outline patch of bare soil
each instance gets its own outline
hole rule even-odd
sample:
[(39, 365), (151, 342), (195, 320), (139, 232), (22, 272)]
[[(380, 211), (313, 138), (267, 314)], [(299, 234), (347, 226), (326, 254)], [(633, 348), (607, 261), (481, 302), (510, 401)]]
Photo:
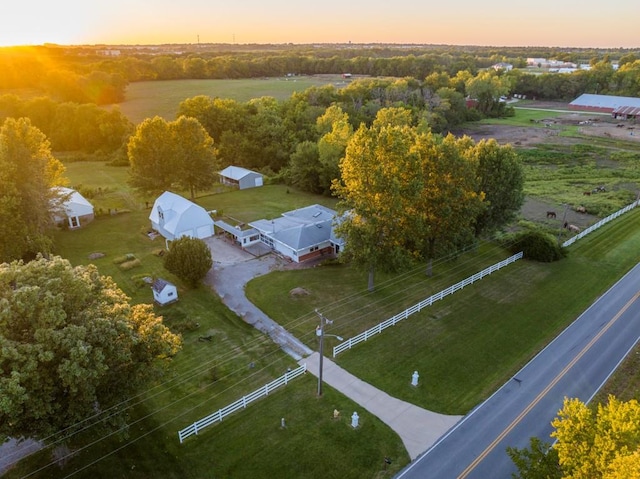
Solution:
[[(520, 211), (521, 216), (528, 220), (538, 223), (545, 223), (553, 228), (555, 227), (560, 232), (565, 222), (576, 226), (582, 230), (597, 222), (599, 218), (593, 215), (578, 212), (570, 208), (560, 204), (541, 200), (536, 198), (527, 197)], [(555, 217), (547, 214), (554, 213)]]
[[(573, 144), (585, 141), (581, 139), (558, 136), (564, 126), (578, 126), (579, 133), (589, 136), (593, 136), (631, 141), (640, 143), (640, 126), (632, 121), (612, 119), (609, 115), (596, 114), (584, 111), (569, 112), (569, 111), (558, 116), (550, 115), (548, 119), (543, 119), (533, 122), (531, 127), (503, 125), (476, 125), (453, 132), (456, 136), (466, 135), (476, 140), (495, 138), (500, 144), (511, 144), (515, 146), (526, 147), (551, 141), (555, 143)], [(552, 111), (565, 110), (569, 108), (567, 103), (545, 102), (538, 102), (534, 104), (528, 104), (526, 108), (535, 108)]]
[(289, 295), (292, 297), (296, 297), (305, 296), (309, 295), (309, 290), (308, 292), (305, 288), (299, 287), (297, 287), (290, 290)]
[(516, 146), (524, 147), (546, 142), (551, 139), (555, 142), (567, 140), (558, 138), (559, 129), (532, 127), (517, 127), (506, 125), (482, 125), (453, 132), (457, 136), (467, 135), (477, 142), (483, 139), (489, 139), (493, 138), (501, 144), (510, 144)]

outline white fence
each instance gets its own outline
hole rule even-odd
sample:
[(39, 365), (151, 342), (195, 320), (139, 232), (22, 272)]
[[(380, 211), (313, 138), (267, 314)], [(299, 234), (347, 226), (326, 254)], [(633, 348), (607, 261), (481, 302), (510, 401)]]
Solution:
[(177, 432), (181, 445), (184, 439), (194, 434), (197, 435), (199, 431), (208, 426), (220, 421), (225, 417), (241, 409), (246, 408), (248, 404), (267, 395), (274, 390), (306, 372), (306, 364), (305, 364), (293, 370), (288, 372), (279, 378), (269, 383), (257, 390), (245, 396), (231, 404), (219, 410), (183, 429)]
[(618, 211), (608, 216), (574, 236), (565, 241), (562, 245), (563, 247), (567, 247), (583, 237), (604, 225), (612, 220), (633, 209), (638, 206), (639, 202), (638, 199), (632, 203)]
[(367, 340), (371, 337), (382, 332), (386, 328), (390, 327), (407, 318), (411, 315), (420, 311), (425, 307), (431, 305), (435, 302), (462, 289), (466, 286), (478, 281), (496, 271), (522, 258), (524, 253), (520, 252), (512, 256), (477, 273), (472, 276), (433, 295), (417, 304), (365, 331), (353, 337), (346, 340), (333, 348), (333, 356), (334, 358), (340, 353), (348, 349), (359, 343)]

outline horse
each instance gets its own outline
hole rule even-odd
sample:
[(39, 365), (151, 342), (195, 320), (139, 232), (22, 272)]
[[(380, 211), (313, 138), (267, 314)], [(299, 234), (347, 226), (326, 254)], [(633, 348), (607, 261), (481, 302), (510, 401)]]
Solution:
[(586, 196), (590, 196), (592, 192), (590, 191), (586, 191), (582, 193), (584, 194), (582, 195)]
[(546, 216), (548, 220), (550, 218), (555, 219), (556, 217), (557, 216), (555, 211), (547, 211)]
[(580, 228), (578, 226), (571, 224), (570, 223), (567, 227), (569, 231), (574, 233), (578, 233), (580, 232)]

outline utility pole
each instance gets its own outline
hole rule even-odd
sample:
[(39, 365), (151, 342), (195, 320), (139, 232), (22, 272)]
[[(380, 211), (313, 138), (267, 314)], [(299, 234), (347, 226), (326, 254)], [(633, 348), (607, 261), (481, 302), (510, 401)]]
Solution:
[(325, 317), (316, 309), (315, 312), (319, 316), (320, 320), (320, 325), (316, 329), (316, 334), (319, 338), (319, 364), (318, 385), (317, 392), (318, 398), (322, 396), (323, 370), (323, 354), (324, 332), (324, 328), (327, 321)]

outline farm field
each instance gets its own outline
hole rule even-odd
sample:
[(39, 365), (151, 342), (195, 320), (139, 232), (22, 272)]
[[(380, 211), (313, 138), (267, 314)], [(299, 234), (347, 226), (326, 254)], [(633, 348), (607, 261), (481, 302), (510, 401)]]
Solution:
[[(102, 274), (110, 275), (134, 302), (151, 302), (151, 293), (141, 277), (162, 275), (179, 286), (180, 302), (157, 310), (173, 330), (183, 333), (184, 347), (162, 382), (141, 393), (130, 411), (131, 426), (124, 436), (103, 437), (95, 431), (68, 444), (76, 453), (63, 470), (52, 464), (49, 449), (22, 463), (5, 477), (22, 477), (42, 467), (35, 477), (153, 477), (162, 472), (163, 477), (284, 477), (292, 473), (298, 477), (391, 477), (410, 460), (397, 436), (379, 421), (328, 387), (322, 400), (315, 397), (315, 378), (306, 376), (180, 445), (177, 430), (264, 384), (294, 365), (292, 360), (227, 309), (205, 285), (191, 291), (164, 270), (159, 252), (164, 246), (162, 239), (148, 239), (148, 205), (154, 198), (139, 198), (126, 186), (127, 168), (80, 162), (67, 164), (71, 184), (98, 190), (92, 200), (105, 210), (118, 207), (118, 214), (101, 216), (83, 230), (56, 232), (56, 252), (78, 264), (95, 263)], [(339, 365), (397, 397), (440, 412), (464, 413), (488, 395), (620, 276), (640, 259), (640, 211), (634, 211), (573, 246), (568, 259), (548, 265), (521, 261), (464, 290), (338, 358)], [(246, 291), (267, 312), (314, 348), (315, 307), (335, 321), (329, 332), (349, 336), (510, 254), (495, 245), (484, 244), (477, 250), (436, 263), (435, 277), (427, 279), (421, 264), (399, 276), (377, 275), (375, 294), (366, 293), (366, 274), (342, 265), (327, 265), (311, 269), (276, 273), (251, 281)], [(596, 220), (602, 211), (624, 204), (637, 187), (636, 146), (627, 142), (613, 143), (607, 138), (605, 143), (577, 147), (572, 143), (538, 143), (529, 149), (521, 145), (527, 166), (527, 191), (539, 207), (523, 214), (520, 220), (541, 223), (558, 232), (558, 225), (542, 217), (546, 205), (589, 201), (594, 214), (584, 215), (585, 225)], [(268, 185), (262, 188), (242, 191), (215, 189), (198, 197), (195, 202), (243, 222), (276, 216), (285, 211), (314, 203), (335, 206), (335, 199), (302, 193), (281, 185)], [(141, 262), (135, 269), (124, 270), (112, 260), (130, 253)], [(358, 409), (363, 427), (354, 436), (348, 426), (348, 412)], [(407, 388), (407, 371), (419, 369), (425, 388)], [(582, 197), (587, 186), (607, 183), (607, 193)], [(299, 286), (311, 294), (292, 298), (289, 292)], [(530, 120), (516, 116), (516, 124), (501, 127), (520, 128), (517, 123), (529, 126)], [(105, 253), (105, 257), (91, 261), (89, 253)], [(333, 419), (333, 409), (345, 412), (338, 421)], [(287, 429), (280, 429), (280, 417), (287, 416)], [(213, 342), (200, 341), (200, 336), (213, 336)], [(393, 458), (391, 466), (384, 465), (383, 457)], [(580, 180), (576, 186), (567, 177)]]
[(283, 77), (275, 78), (226, 80), (185, 80), (137, 82), (129, 84), (127, 88), (125, 101), (117, 105), (123, 113), (136, 125), (146, 118), (151, 118), (157, 115), (171, 121), (175, 119), (179, 104), (185, 99), (200, 95), (205, 95), (213, 97), (229, 98), (242, 102), (265, 96), (271, 96), (279, 100), (287, 99), (293, 92), (302, 91), (310, 87), (331, 84), (344, 87), (345, 83), (340, 75), (319, 75), (317, 76)]

